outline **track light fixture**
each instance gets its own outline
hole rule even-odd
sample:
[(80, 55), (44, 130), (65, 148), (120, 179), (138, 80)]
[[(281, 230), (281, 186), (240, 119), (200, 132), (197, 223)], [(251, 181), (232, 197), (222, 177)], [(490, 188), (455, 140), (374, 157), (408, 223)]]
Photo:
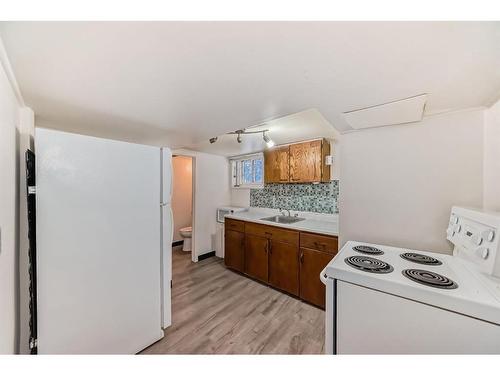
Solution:
[[(244, 129), (242, 129), (231, 132), (225, 134), (233, 134), (237, 135), (236, 139), (238, 143), (242, 143), (242, 135), (263, 133), (262, 134), (263, 138), (263, 140), (266, 144), (267, 147), (270, 148), (274, 146), (275, 144), (273, 140), (265, 133), (269, 131), (268, 129), (255, 131), (248, 131)], [(212, 144), (218, 141), (218, 137), (214, 137), (209, 139), (209, 142)]]
[(270, 148), (274, 146), (275, 144), (273, 140), (266, 134), (266, 131), (264, 131), (263, 134), (263, 139), (266, 144), (267, 147)]

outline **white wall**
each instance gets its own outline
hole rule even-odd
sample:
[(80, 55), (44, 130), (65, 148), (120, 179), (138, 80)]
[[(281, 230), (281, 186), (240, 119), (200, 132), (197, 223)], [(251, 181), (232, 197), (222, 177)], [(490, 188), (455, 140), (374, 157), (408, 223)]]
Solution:
[(451, 205), (482, 206), (483, 173), (482, 165), (483, 155), (483, 110), (475, 110), (452, 113), (429, 117), (418, 123), (367, 130), (342, 135), (341, 140), (342, 175), (340, 189), (340, 233), (342, 245), (349, 239), (440, 252), (450, 252), (451, 248), (445, 238)]
[(484, 195), (483, 200), (484, 208), (490, 210), (500, 211), (500, 100), (490, 108), (485, 111), (484, 153)]
[(17, 157), (18, 153), (19, 121), (19, 105), (6, 72), (3, 67), (3, 60), (0, 69), (0, 354), (9, 354), (17, 351), (17, 339), (18, 329), (16, 316), (18, 311), (18, 276), (17, 272), (18, 258), (18, 205), (19, 201), (18, 188), (18, 179), (19, 167)]
[(178, 155), (192, 156), (194, 159), (195, 192), (194, 197), (194, 221), (193, 219), (194, 230), (193, 259), (196, 260), (199, 255), (212, 251), (214, 248), (216, 225), (216, 208), (222, 206), (229, 205), (231, 196), (230, 192), (229, 171), (229, 165), (226, 157), (221, 156), (181, 149), (179, 150), (173, 150), (173, 154)]
[(249, 207), (250, 205), (250, 189), (244, 188), (231, 188), (231, 206), (244, 207)]
[(174, 226), (173, 241), (183, 240), (179, 232), (181, 228), (193, 225), (192, 224), (192, 157), (177, 156), (172, 158), (173, 172), (173, 183), (172, 206), (174, 221)]

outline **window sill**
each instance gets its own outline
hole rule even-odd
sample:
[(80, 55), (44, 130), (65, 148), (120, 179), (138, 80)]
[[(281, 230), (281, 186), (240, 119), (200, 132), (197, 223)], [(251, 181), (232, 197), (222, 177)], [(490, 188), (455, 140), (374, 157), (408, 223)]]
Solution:
[(231, 186), (232, 189), (263, 189), (264, 187), (264, 185), (262, 184), (254, 184), (256, 185), (248, 184), (244, 184), (246, 185), (235, 186)]

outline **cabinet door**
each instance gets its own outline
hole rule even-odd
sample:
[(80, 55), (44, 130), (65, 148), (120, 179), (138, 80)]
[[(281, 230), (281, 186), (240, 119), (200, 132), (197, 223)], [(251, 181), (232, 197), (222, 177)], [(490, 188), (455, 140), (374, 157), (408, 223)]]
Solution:
[(265, 151), (264, 156), (264, 179), (265, 183), (280, 183), (289, 182), (289, 146), (284, 146), (280, 147), (277, 147), (271, 150)]
[(310, 249), (300, 248), (300, 296), (303, 300), (323, 308), (325, 307), (325, 286), (320, 279), (320, 273), (324, 268), (333, 258), (332, 254)]
[(241, 232), (230, 230), (225, 230), (225, 252), (224, 257), (225, 265), (229, 268), (242, 272), (244, 271), (244, 241), (245, 235)]
[(297, 245), (293, 245), (288, 243), (269, 240), (269, 284), (277, 288), (297, 296), (299, 295), (299, 249)]
[(268, 281), (268, 239), (263, 237), (246, 234), (245, 237), (245, 273), (254, 278), (267, 283)]
[(322, 178), (322, 140), (317, 140), (315, 141), (306, 142), (289, 145), (290, 153), (290, 182), (320, 182)]

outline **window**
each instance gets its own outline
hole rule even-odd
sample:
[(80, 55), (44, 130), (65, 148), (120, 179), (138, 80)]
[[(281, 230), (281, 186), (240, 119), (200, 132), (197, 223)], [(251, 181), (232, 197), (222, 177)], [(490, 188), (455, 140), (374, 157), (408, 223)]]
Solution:
[(263, 154), (255, 154), (253, 155), (248, 155), (232, 159), (231, 160), (232, 184), (232, 188), (262, 188), (263, 186), (264, 169), (263, 164)]

